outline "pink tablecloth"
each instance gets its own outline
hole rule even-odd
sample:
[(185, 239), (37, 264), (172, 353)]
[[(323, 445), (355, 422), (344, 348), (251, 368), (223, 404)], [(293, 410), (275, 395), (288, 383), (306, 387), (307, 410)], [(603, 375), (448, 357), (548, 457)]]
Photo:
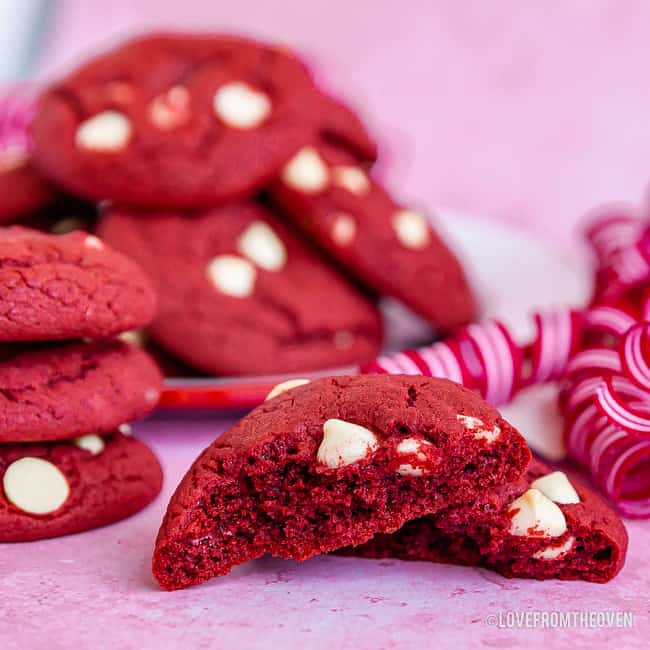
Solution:
[[(390, 649), (474, 650), (542, 647), (547, 650), (647, 649), (650, 636), (649, 598), (650, 590), (649, 522), (629, 522), (630, 553), (622, 574), (608, 585), (552, 581), (508, 580), (487, 570), (397, 561), (373, 561), (327, 556), (300, 563), (268, 558), (238, 568), (228, 576), (185, 591), (166, 593), (156, 587), (149, 569), (153, 540), (170, 494), (194, 456), (229, 424), (227, 420), (158, 418), (137, 427), (137, 433), (154, 446), (163, 461), (165, 473), (164, 493), (147, 509), (128, 521), (80, 535), (22, 545), (2, 545), (0, 552), (0, 646), (4, 650), (24, 650), (41, 646), (53, 650), (85, 649), (138, 650), (196, 649), (263, 650), (301, 648), (305, 650), (379, 650)], [(526, 610), (543, 612), (632, 612), (633, 628), (598, 629), (507, 628), (508, 618)]]
[[(588, 207), (609, 199), (639, 199), (650, 171), (650, 87), (647, 62), (650, 37), (650, 4), (644, 1), (551, 3), (310, 0), (299, 2), (112, 0), (104, 2), (61, 0), (41, 63), (41, 74), (49, 74), (125, 32), (156, 26), (242, 30), (295, 45), (320, 65), (327, 83), (360, 106), (389, 150), (388, 179), (404, 198), (432, 206), (445, 206), (525, 225), (565, 246), (575, 221)], [(166, 595), (155, 588), (148, 569), (153, 538), (170, 492), (199, 449), (223, 430), (227, 422), (218, 420), (169, 419), (149, 421), (142, 430), (165, 460), (165, 493), (149, 509), (127, 522), (71, 538), (3, 547), (0, 556), (0, 647), (10, 650), (46, 645), (51, 650), (74, 648), (361, 648), (511, 648), (541, 644), (547, 649), (647, 648), (650, 635), (650, 522), (630, 522), (630, 556), (621, 576), (609, 585), (507, 580), (484, 570), (323, 557), (301, 564), (276, 560), (262, 560), (196, 589)], [(523, 610), (633, 611), (633, 629), (502, 629), (490, 624), (500, 612)]]

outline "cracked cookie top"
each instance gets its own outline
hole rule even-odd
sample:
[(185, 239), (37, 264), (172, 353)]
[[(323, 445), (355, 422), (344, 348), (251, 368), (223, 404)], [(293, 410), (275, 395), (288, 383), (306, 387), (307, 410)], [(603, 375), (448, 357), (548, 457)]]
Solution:
[(472, 503), (483, 493), (520, 477), (531, 457), (522, 436), (474, 392), (447, 380), (419, 376), (375, 375), (324, 378), (277, 387), (269, 399), (228, 430), (198, 457), (174, 493), (158, 536), (153, 561), (154, 574), (164, 589), (182, 588), (228, 572), (235, 565), (268, 554), (301, 560), (345, 546), (361, 544), (378, 532), (392, 532), (410, 520), (458, 503)]
[(150, 276), (158, 292), (160, 309), (150, 329), (151, 336), (176, 357), (205, 372), (230, 375), (268, 374), (351, 364), (376, 355), (381, 341), (381, 322), (376, 306), (287, 230), (271, 211), (252, 201), (191, 213), (169, 211), (143, 214), (116, 208), (107, 212), (100, 223), (99, 232), (115, 247), (137, 260)]
[(158, 401), (162, 380), (160, 372), (148, 355), (142, 349), (117, 340), (87, 343), (0, 345), (0, 443), (57, 440), (90, 433), (101, 433), (110, 431), (131, 420), (142, 417), (152, 410)]
[(104, 244), (98, 237), (79, 231), (60, 236), (49, 235), (21, 227), (0, 228), (0, 342), (23, 342), (83, 338), (106, 338), (128, 330), (146, 325), (152, 318), (155, 310), (155, 296), (150, 285), (136, 264)]

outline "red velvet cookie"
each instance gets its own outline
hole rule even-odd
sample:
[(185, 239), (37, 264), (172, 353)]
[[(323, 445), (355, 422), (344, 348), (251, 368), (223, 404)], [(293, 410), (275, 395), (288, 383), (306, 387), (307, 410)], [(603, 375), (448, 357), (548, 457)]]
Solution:
[(205, 206), (249, 194), (273, 178), (284, 163), (316, 133), (322, 133), (326, 138), (346, 142), (358, 155), (374, 158), (376, 149), (350, 111), (318, 92), (306, 67), (289, 50), (231, 36), (160, 34), (134, 39), (91, 61), (60, 82), (49, 88), (41, 98), (34, 125), (35, 157), (44, 172), (73, 193), (96, 199), (106, 198), (133, 205), (175, 207)]
[(32, 143), (30, 128), (35, 106), (35, 92), (32, 86), (20, 85), (3, 89), (0, 93), (0, 223), (8, 223), (30, 214), (49, 204), (57, 194), (50, 185), (33, 166), (31, 161)]
[(22, 442), (66, 439), (89, 432), (102, 433), (110, 431), (124, 423), (145, 416), (156, 406), (160, 394), (162, 379), (159, 369), (143, 350), (120, 341), (113, 340), (86, 343), (11, 345), (0, 345), (0, 443), (18, 441)]
[(147, 324), (155, 312), (155, 296), (148, 282), (136, 265), (121, 254), (112, 250), (96, 237), (82, 232), (75, 232), (61, 236), (49, 235), (16, 226), (0, 230), (0, 342), (66, 339), (82, 337), (95, 338), (108, 337), (129, 329)]
[(574, 580), (579, 579), (595, 582), (605, 582), (612, 579), (622, 568), (627, 550), (627, 534), (619, 517), (600, 497), (577, 481), (569, 481), (564, 473), (552, 471), (540, 461), (532, 461), (525, 477), (512, 484), (483, 494), (475, 503), (458, 508), (449, 508), (434, 515), (411, 521), (391, 535), (378, 535), (364, 545), (345, 550), (344, 554), (375, 558), (395, 557), (407, 560), (418, 560), (482, 566), (495, 570), (507, 577)]
[(54, 201), (56, 194), (52, 188), (33, 167), (31, 163), (22, 160), (16, 161), (4, 160), (0, 151), (0, 223), (7, 223), (18, 220), (33, 213)]
[[(320, 379), (292, 387), (272, 397), (216, 440), (195, 462), (173, 495), (157, 539), (152, 571), (165, 590), (186, 587), (229, 572), (231, 567), (267, 554), (303, 560), (314, 555), (368, 540), (374, 533), (395, 531), (406, 521), (454, 503), (474, 500), (480, 492), (520, 477), (531, 457), (522, 436), (476, 394), (447, 380), (417, 377), (379, 375)], [(480, 418), (481, 428), (467, 425), (468, 418)]]
[(115, 432), (106, 436), (89, 435), (63, 442), (0, 445), (0, 542), (20, 542), (66, 535), (106, 525), (133, 515), (151, 502), (161, 490), (162, 471), (157, 459), (148, 447), (136, 439)]
[(373, 357), (380, 347), (382, 330), (380, 316), (374, 304), (322, 261), (279, 222), (271, 212), (251, 201), (193, 213), (165, 212), (144, 214), (117, 209), (108, 212), (100, 223), (99, 231), (108, 242), (141, 264), (156, 286), (159, 297), (159, 311), (149, 330), (154, 340), (179, 359), (207, 373), (232, 375), (271, 374), (352, 364)]
[(322, 143), (304, 148), (287, 164), (272, 191), (273, 199), (281, 205), (289, 218), (314, 240), (317, 245), (355, 277), (377, 292), (395, 297), (428, 321), (438, 330), (447, 331), (473, 320), (477, 313), (476, 302), (459, 261), (424, 217), (417, 212), (400, 207), (379, 184), (372, 180), (356, 158), (341, 148)]

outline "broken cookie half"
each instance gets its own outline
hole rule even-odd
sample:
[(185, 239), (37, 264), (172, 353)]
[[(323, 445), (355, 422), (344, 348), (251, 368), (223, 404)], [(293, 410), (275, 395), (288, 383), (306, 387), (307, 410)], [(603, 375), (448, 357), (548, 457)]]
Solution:
[(433, 515), (410, 521), (394, 534), (380, 534), (364, 545), (343, 550), (341, 554), (375, 558), (394, 557), (407, 560), (419, 560), (487, 567), (507, 577), (572, 580), (579, 579), (595, 582), (608, 582), (622, 569), (627, 549), (627, 534), (619, 517), (598, 495), (560, 471), (552, 471), (541, 462), (533, 459), (524, 477), (511, 484), (483, 494), (475, 502), (459, 507), (446, 508)]
[(475, 393), (444, 379), (381, 375), (327, 378), (281, 388), (272, 397), (220, 437), (196, 460), (173, 495), (157, 539), (153, 560), (153, 572), (163, 589), (183, 588), (229, 572), (235, 566), (266, 554), (301, 560), (350, 545), (362, 544), (377, 534), (394, 532), (406, 522), (456, 504), (476, 501), (482, 493), (519, 479), (527, 466), (531, 455), (521, 435)]

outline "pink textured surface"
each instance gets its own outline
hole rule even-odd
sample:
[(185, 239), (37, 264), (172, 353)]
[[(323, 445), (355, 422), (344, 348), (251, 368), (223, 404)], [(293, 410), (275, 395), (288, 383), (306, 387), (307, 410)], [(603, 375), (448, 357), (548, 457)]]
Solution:
[[(52, 72), (125, 32), (159, 26), (243, 31), (291, 43), (320, 63), (328, 84), (362, 107), (381, 139), (390, 145), (389, 179), (403, 197), (435, 207), (442, 205), (526, 226), (564, 246), (579, 216), (596, 203), (618, 198), (636, 200), (643, 191), (650, 168), (650, 86), (646, 81), (650, 6), (642, 0), (533, 4), (502, 0), (490, 3), (316, 0), (278, 3), (244, 0), (229, 3), (200, 0), (188, 5), (157, 0), (94, 2), (61, 0), (40, 72)], [(509, 648), (542, 645), (547, 649), (647, 648), (650, 631), (650, 522), (628, 522), (631, 552), (621, 575), (610, 584), (509, 581), (487, 571), (454, 567), (324, 557), (302, 564), (270, 559), (252, 563), (223, 578), (189, 591), (169, 594), (158, 591), (149, 574), (150, 551), (168, 496), (190, 462), (228, 423), (213, 420), (157, 419), (139, 428), (162, 456), (166, 473), (164, 493), (151, 507), (128, 522), (71, 538), (4, 547), (0, 551), (0, 644), (4, 650), (29, 648), (38, 640), (52, 650), (75, 647), (154, 648), (402, 648)], [(522, 610), (631, 610), (636, 616), (633, 630), (500, 630), (485, 624), (487, 615)]]
[[(164, 492), (150, 507), (130, 520), (100, 530), (56, 540), (3, 546), (0, 555), (0, 644), (4, 650), (23, 650), (46, 638), (48, 650), (66, 650), (73, 647), (106, 648), (236, 648), (259, 649), (300, 647), (345, 650), (396, 648), (513, 648), (529, 642), (543, 643), (546, 650), (571, 648), (582, 650), (611, 647), (612, 642), (629, 650), (646, 648), (650, 627), (647, 595), (650, 591), (647, 522), (629, 523), (630, 555), (621, 575), (608, 585), (508, 580), (485, 570), (438, 565), (322, 557), (302, 563), (266, 558), (238, 568), (228, 576), (185, 591), (168, 593), (158, 590), (148, 569), (154, 537), (169, 495), (194, 456), (230, 423), (209, 418), (184, 419), (158, 418), (137, 426), (137, 430), (161, 455), (165, 474)], [(540, 629), (497, 629), (486, 622), (487, 617), (507, 610), (618, 610), (635, 612), (633, 629), (568, 630)]]

